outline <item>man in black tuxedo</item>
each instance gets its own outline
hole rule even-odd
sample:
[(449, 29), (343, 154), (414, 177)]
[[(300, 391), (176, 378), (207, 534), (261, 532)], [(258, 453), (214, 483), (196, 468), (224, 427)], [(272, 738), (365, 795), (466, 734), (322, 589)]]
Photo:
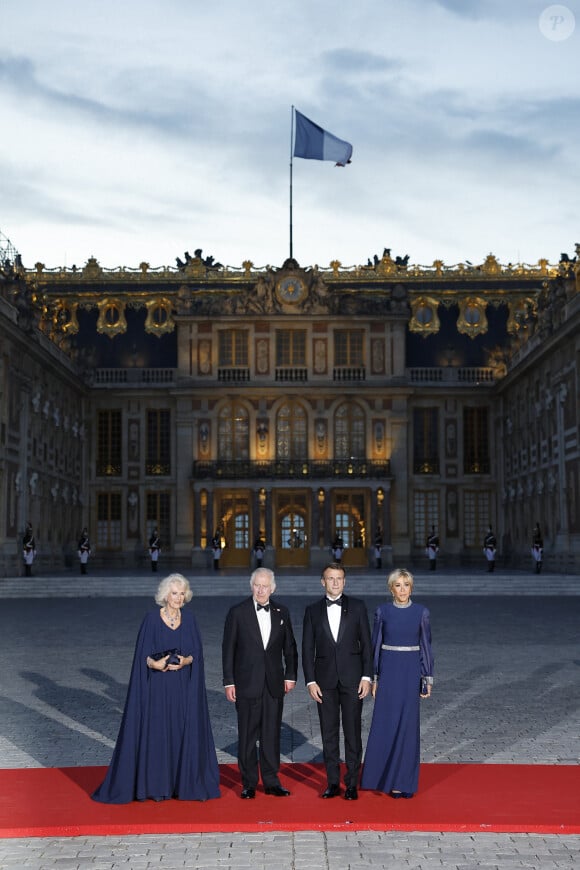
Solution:
[(324, 569), (321, 580), (326, 593), (325, 597), (307, 607), (304, 617), (302, 649), (303, 670), (310, 697), (317, 702), (328, 786), (321, 796), (329, 799), (340, 794), (340, 757), (339, 740), (341, 715), (344, 736), (346, 771), (345, 780), (347, 801), (359, 798), (357, 789), (362, 757), (362, 738), (361, 733), (362, 703), (371, 688), (372, 660), (371, 640), (367, 610), (363, 601), (343, 594), (345, 583), (345, 569), (334, 561)]
[(259, 776), (257, 741), (260, 745), (259, 766), (266, 794), (283, 797), (291, 793), (281, 785), (278, 775), (280, 764), (280, 737), (284, 696), (296, 686), (298, 655), (288, 608), (270, 597), (276, 588), (274, 573), (269, 569), (260, 567), (253, 572), (250, 579), (252, 595), (230, 609), (225, 622), (222, 648), (223, 680), (227, 700), (235, 702), (238, 721), (238, 761), (243, 787), (241, 798), (254, 799)]

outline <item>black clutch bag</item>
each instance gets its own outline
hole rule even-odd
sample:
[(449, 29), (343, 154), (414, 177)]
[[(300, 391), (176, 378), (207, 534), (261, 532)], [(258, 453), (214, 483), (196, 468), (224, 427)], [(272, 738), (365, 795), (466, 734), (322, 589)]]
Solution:
[(420, 682), (420, 694), (422, 695), (426, 695), (428, 690), (427, 685), (428, 687), (428, 682), (426, 677), (421, 677)]
[(166, 658), (168, 655), (169, 657), (166, 664), (179, 664), (180, 660), (179, 658), (180, 652), (176, 649), (172, 649), (164, 651), (151, 654), (150, 658), (157, 661)]

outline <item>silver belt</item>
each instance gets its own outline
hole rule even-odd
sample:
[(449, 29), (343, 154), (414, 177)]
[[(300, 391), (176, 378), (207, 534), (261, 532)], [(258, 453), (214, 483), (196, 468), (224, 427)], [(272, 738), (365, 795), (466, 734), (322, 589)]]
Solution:
[(383, 644), (382, 643), (381, 648), (385, 650), (404, 652), (415, 651), (420, 651), (420, 646), (395, 646)]

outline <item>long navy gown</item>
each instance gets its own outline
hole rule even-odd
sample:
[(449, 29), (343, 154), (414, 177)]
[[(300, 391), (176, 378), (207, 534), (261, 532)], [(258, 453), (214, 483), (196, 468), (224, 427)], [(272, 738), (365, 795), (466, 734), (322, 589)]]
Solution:
[[(373, 629), (374, 671), (378, 678), (374, 709), (365, 756), (361, 788), (381, 791), (388, 794), (393, 790), (414, 794), (418, 788), (420, 753), (420, 681), (422, 676), (433, 676), (433, 660), (429, 612), (423, 605), (412, 603), (405, 607), (386, 602), (376, 609)], [(383, 645), (395, 647), (419, 647), (414, 650), (383, 650)]]
[[(162, 800), (174, 797), (183, 800), (204, 800), (220, 797), (219, 771), (207, 704), (202, 643), (193, 611), (183, 609), (179, 628), (168, 628), (157, 609), (145, 616), (138, 635), (123, 716), (111, 763), (104, 781), (92, 796), (94, 800), (105, 803), (120, 804), (147, 799)], [(193, 655), (193, 664), (176, 671), (159, 671), (147, 668), (147, 656), (175, 648), (183, 656)]]

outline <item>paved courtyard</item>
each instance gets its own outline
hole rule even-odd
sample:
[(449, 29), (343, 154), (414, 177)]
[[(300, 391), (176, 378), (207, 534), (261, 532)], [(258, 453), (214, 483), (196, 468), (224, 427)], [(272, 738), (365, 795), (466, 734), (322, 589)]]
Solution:
[[(574, 577), (567, 581), (545, 574), (530, 591), (528, 580), (498, 577), (478, 591), (461, 587), (461, 578), (448, 577), (437, 585), (432, 578), (416, 578), (415, 598), (430, 607), (436, 659), (436, 684), (433, 698), (422, 705), (422, 758), (423, 762), (542, 764), (577, 764), (579, 759), (580, 705), (580, 598)], [(0, 730), (0, 767), (108, 765), (118, 728), (137, 629), (153, 598), (142, 594), (144, 585), (154, 587), (153, 578), (118, 578), (118, 594), (98, 578), (65, 579), (82, 597), (67, 596), (51, 578), (0, 582), (1, 681)], [(0, 868), (95, 868), (212, 868), (297, 870), (398, 867), (411, 868), (571, 868), (580, 864), (580, 836), (561, 836), (377, 832), (324, 832), (60, 838), (0, 841)], [(204, 639), (208, 696), (219, 762), (236, 761), (235, 709), (226, 702), (221, 684), (221, 632), (228, 607), (249, 591), (247, 576), (208, 577), (198, 579), (193, 603)], [(286, 700), (282, 741), (283, 761), (322, 760), (317, 714), (301, 682)], [(288, 603), (299, 643), (304, 606), (321, 591), (317, 578), (296, 578), (279, 576), (277, 594)], [(370, 616), (384, 596), (374, 578), (349, 577), (346, 590), (365, 597)], [(372, 709), (370, 700), (364, 706), (364, 733), (368, 731)]]

